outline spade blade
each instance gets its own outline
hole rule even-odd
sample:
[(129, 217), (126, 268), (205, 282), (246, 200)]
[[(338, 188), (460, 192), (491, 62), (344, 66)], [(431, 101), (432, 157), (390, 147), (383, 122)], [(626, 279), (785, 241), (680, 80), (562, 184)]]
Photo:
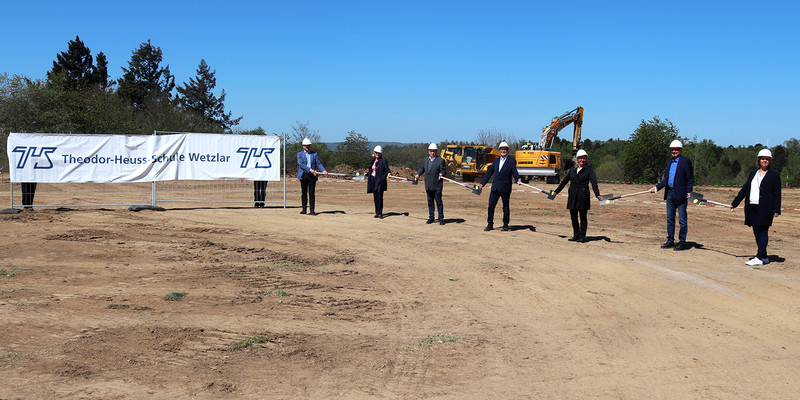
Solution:
[(694, 192), (692, 192), (687, 200), (691, 203), (696, 205), (706, 201), (702, 198), (705, 197), (701, 194)]
[(415, 179), (411, 180), (412, 185), (418, 185), (419, 181), (418, 179)]
[(472, 193), (476, 195), (480, 195), (482, 191), (482, 190), (479, 185), (474, 185), (472, 188)]
[(613, 194), (605, 194), (607, 195), (602, 195), (603, 199), (604, 200), (598, 200), (600, 206), (605, 205), (613, 204), (615, 199)]
[(551, 190), (549, 193), (545, 193), (547, 194), (547, 199), (550, 200), (554, 200), (556, 196), (556, 195), (555, 191)]

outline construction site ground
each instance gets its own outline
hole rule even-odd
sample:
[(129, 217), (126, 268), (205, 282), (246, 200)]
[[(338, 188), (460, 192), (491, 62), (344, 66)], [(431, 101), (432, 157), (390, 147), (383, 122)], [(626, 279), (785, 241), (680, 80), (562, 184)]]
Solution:
[[(317, 184), (317, 216), (299, 215), (299, 183), (288, 182), (288, 208), (173, 203), (163, 212), (94, 207), (60, 210), (44, 208), (0, 217), (0, 399), (298, 399), (478, 399), (495, 398), (588, 399), (790, 399), (800, 394), (800, 211), (784, 211), (770, 231), (771, 264), (753, 268), (743, 264), (756, 253), (752, 230), (743, 224), (743, 210), (691, 205), (688, 210), (690, 251), (661, 250), (666, 224), (662, 193), (641, 195), (590, 209), (588, 243), (570, 242), (571, 228), (564, 195), (550, 201), (539, 192), (514, 192), (511, 196), (511, 232), (485, 231), (488, 193), (477, 196), (454, 184), (444, 186), (445, 225), (428, 224), (424, 186), (391, 182), (385, 200), (386, 219), (374, 219), (372, 199), (363, 183), (323, 181)], [(698, 188), (705, 198), (729, 204), (738, 188)], [(600, 184), (602, 193), (623, 194), (646, 190), (648, 186)], [(800, 190), (783, 191), (784, 208), (800, 208)], [(496, 227), (503, 213), (498, 205)]]

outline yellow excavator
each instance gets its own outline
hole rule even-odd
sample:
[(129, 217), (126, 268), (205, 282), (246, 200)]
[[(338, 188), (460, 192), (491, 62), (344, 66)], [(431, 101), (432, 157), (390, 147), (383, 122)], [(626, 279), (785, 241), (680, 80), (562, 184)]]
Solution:
[(581, 128), (583, 120), (583, 107), (579, 107), (553, 118), (548, 126), (544, 127), (538, 144), (528, 143), (515, 153), (518, 171), (522, 179), (526, 182), (533, 178), (543, 178), (548, 183), (558, 183), (562, 169), (562, 162), (561, 153), (551, 149), (553, 142), (559, 131), (570, 124), (574, 124), (573, 143), (573, 155), (579, 150), (581, 138)]
[(499, 151), (490, 146), (472, 145), (448, 145), (440, 150), (440, 155), (445, 161), (448, 176), (461, 176), (463, 181), (468, 182), (474, 181), (481, 178), (487, 171), (496, 157), (500, 156)]

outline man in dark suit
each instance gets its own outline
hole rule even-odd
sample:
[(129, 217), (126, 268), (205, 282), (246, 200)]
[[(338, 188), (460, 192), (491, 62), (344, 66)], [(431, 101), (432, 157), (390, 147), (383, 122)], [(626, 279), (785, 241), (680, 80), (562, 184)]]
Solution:
[(502, 231), (509, 231), (510, 209), (509, 205), (513, 182), (522, 183), (521, 179), (518, 173), (515, 159), (508, 155), (509, 151), (509, 145), (504, 141), (499, 144), (500, 157), (494, 159), (492, 165), (484, 176), (479, 186), (482, 189), (488, 182), (491, 177), (494, 176), (489, 201), (486, 231), (491, 231), (493, 227), (494, 212), (499, 199), (503, 200), (503, 222)]
[(383, 213), (384, 193), (387, 189), (387, 182), (390, 171), (387, 160), (382, 157), (382, 146), (378, 145), (373, 150), (374, 156), (374, 160), (367, 174), (367, 193), (372, 193), (374, 202), (375, 213), (374, 218), (378, 218), (382, 219), (386, 216)]
[(319, 159), (317, 153), (311, 150), (311, 142), (308, 138), (304, 138), (302, 143), (303, 150), (297, 153), (298, 169), (298, 178), (301, 184), (301, 200), (302, 210), (299, 214), (306, 214), (308, 205), (310, 209), (309, 215), (315, 216), (315, 188), (317, 180), (318, 170), (327, 175), (327, 172)]
[[(664, 198), (666, 202), (667, 220), (667, 241), (660, 246), (663, 248), (673, 248), (678, 251), (688, 249), (686, 238), (688, 229), (687, 220), (687, 200), (693, 190), (694, 180), (694, 174), (691, 160), (682, 156), (682, 143), (678, 140), (673, 140), (670, 145), (672, 159), (666, 163), (666, 177), (649, 191), (654, 194), (660, 189), (665, 188)], [(678, 213), (680, 229), (679, 234), (679, 241), (676, 246), (674, 241), (675, 215), (676, 209)]]
[(438, 220), (440, 225), (444, 225), (442, 195), (443, 185), (442, 178), (446, 173), (446, 169), (444, 159), (436, 155), (438, 147), (435, 143), (430, 143), (428, 149), (429, 153), (429, 157), (425, 157), (421, 167), (415, 176), (417, 180), (424, 172), (425, 184), (429, 213), (429, 217), (426, 223), (430, 224), (434, 222), (434, 202), (438, 211)]

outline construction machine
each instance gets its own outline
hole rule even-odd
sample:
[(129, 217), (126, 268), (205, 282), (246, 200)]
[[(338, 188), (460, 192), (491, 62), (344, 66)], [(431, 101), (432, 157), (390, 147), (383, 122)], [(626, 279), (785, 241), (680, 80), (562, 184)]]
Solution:
[(500, 156), (499, 151), (490, 146), (466, 145), (467, 146), (455, 145), (445, 145), (440, 152), (440, 156), (444, 159), (446, 164), (447, 174), (451, 176), (461, 176), (463, 181), (471, 182), (481, 178), (487, 171), (496, 157)]
[(570, 124), (574, 124), (573, 143), (573, 156), (579, 150), (581, 137), (581, 129), (583, 118), (583, 106), (574, 109), (552, 119), (551, 123), (543, 129), (539, 143), (535, 144), (528, 143), (515, 153), (518, 171), (522, 179), (526, 182), (533, 178), (544, 178), (547, 183), (558, 183), (562, 169), (562, 162), (561, 153), (551, 149), (552, 145), (559, 131)]

